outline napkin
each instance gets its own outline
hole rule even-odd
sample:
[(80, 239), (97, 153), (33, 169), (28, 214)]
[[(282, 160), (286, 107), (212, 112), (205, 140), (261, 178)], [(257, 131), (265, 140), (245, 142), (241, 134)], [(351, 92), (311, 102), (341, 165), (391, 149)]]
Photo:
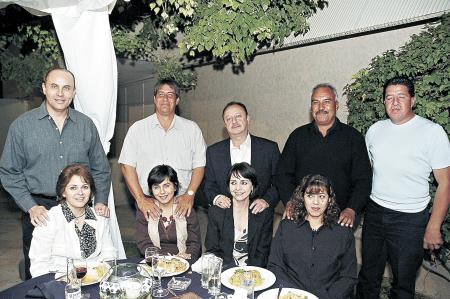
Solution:
[(55, 299), (64, 298), (64, 295), (65, 283), (60, 281), (49, 281), (51, 282), (47, 282), (34, 286), (34, 288), (29, 290), (26, 295), (27, 298), (36, 298)]
[(191, 265), (192, 272), (193, 271), (201, 274), (202, 272), (202, 260), (203, 256), (201, 256), (195, 263)]

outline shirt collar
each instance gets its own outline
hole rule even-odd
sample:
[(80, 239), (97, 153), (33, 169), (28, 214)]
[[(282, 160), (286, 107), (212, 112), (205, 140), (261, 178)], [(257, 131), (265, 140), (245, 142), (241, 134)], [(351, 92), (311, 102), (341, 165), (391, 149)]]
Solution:
[(234, 146), (232, 141), (230, 137), (230, 149), (236, 149), (241, 150), (247, 148), (251, 148), (251, 141), (250, 134), (248, 133), (246, 138), (244, 142), (241, 144), (239, 148)]
[[(45, 99), (39, 107), (38, 106), (38, 111), (37, 115), (38, 119), (41, 119), (50, 117), (50, 116), (46, 108), (46, 101)], [(73, 109), (69, 107), (68, 110), (67, 120), (68, 119), (69, 119), (75, 122), (77, 121), (77, 117), (76, 116), (72, 111), (73, 111)]]
[[(156, 113), (154, 113), (150, 118), (150, 123), (151, 127), (158, 127), (162, 129), (163, 129), (157, 117)], [(175, 114), (171, 124), (168, 130), (175, 129), (179, 129), (180, 127), (180, 125), (178, 119), (179, 117)]]
[[(70, 209), (65, 201), (64, 200), (61, 204), (62, 211), (65, 218), (68, 223), (69, 223), (76, 218), (72, 211)], [(96, 220), (96, 217), (92, 210), (88, 207), (85, 207), (85, 220)]]
[[(340, 121), (337, 117), (336, 117), (334, 122), (332, 126), (327, 130), (327, 132), (326, 136), (327, 136), (335, 131), (339, 129)], [(313, 131), (322, 135), (316, 123), (314, 122), (312, 122), (312, 127)]]

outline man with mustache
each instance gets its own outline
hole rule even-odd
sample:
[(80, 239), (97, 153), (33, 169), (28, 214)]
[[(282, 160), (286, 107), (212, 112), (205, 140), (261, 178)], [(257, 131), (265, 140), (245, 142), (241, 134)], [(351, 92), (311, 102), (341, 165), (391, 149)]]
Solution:
[(354, 128), (340, 122), (336, 115), (339, 106), (336, 88), (328, 83), (317, 84), (312, 90), (311, 101), (311, 113), (314, 121), (296, 129), (291, 133), (283, 150), (279, 164), (275, 181), (281, 199), (286, 206), (285, 216), (291, 219), (290, 203), (288, 203), (293, 191), (304, 176), (314, 173), (322, 175), (331, 179), (336, 195), (337, 202), (341, 211), (338, 222), (344, 226), (357, 227), (359, 216), (367, 201), (370, 193), (371, 187), (372, 172), (363, 136)]
[[(369, 156), (373, 166), (373, 186), (365, 215), (362, 236), (362, 257), (363, 261), (357, 289), (357, 298), (379, 298), (381, 284), (386, 262), (390, 263), (393, 276), (390, 298), (414, 298), (416, 274), (422, 262), (424, 249), (432, 251), (441, 248), (443, 241), (440, 230), (447, 213), (450, 200), (450, 145), (447, 134), (440, 125), (414, 114), (413, 107), (416, 100), (413, 82), (405, 77), (395, 77), (385, 82), (383, 95), (386, 112), (389, 118), (375, 123), (367, 130), (366, 139)], [(437, 184), (431, 216), (427, 207), (430, 201), (429, 179), (431, 171)]]

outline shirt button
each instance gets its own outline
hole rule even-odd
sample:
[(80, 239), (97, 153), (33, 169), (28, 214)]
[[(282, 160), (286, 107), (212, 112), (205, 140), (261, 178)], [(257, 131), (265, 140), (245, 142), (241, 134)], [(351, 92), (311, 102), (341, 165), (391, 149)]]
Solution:
[(62, 144), (64, 142), (61, 141), (58, 143)]
[(57, 130), (58, 130), (58, 127), (54, 128)]
[(61, 159), (64, 157), (61, 155), (60, 158)]
[(313, 252), (315, 249), (314, 245), (312, 248)]

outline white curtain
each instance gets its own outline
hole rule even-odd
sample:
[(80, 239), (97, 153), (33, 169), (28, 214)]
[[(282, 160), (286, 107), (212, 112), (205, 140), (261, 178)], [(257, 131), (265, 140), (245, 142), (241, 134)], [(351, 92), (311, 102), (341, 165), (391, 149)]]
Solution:
[[(67, 68), (75, 74), (77, 94), (74, 100), (75, 108), (90, 117), (97, 127), (105, 152), (109, 152), (110, 145), (109, 141), (113, 137), (116, 113), (117, 91), (117, 64), (110, 29), (108, 14), (115, 4), (115, 0), (30, 0), (8, 1), (0, 0), (0, 8), (8, 4), (15, 3), (38, 15), (51, 14), (54, 24), (64, 55)], [(111, 185), (108, 203), (111, 213), (111, 230), (114, 244), (118, 250), (119, 258), (126, 258), (115, 211), (113, 190)]]

